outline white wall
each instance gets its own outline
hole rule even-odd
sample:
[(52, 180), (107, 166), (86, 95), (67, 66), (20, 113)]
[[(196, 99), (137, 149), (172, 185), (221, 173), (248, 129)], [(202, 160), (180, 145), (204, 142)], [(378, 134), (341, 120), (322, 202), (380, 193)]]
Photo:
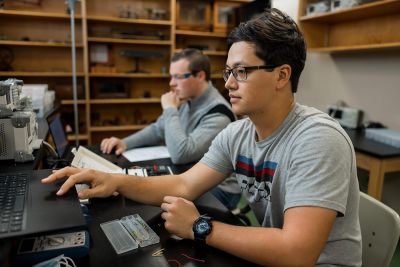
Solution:
[[(343, 101), (350, 106), (362, 109), (365, 113), (365, 120), (379, 121), (393, 129), (400, 130), (400, 49), (384, 50), (370, 52), (360, 52), (328, 54), (322, 53), (308, 53), (307, 58), (306, 65), (300, 80), (299, 90), (296, 96), (297, 101), (303, 104), (316, 107), (322, 110), (326, 109), (327, 105), (336, 103), (338, 101)], [(297, 20), (298, 10), (298, 0), (272, 0), (272, 6), (282, 10)]]

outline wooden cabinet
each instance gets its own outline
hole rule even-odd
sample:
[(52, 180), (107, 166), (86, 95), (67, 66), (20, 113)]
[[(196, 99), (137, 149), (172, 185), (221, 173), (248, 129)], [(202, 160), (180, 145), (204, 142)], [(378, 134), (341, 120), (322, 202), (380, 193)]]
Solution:
[[(213, 82), (222, 90), (224, 85), (221, 72), (226, 60), (226, 41), (227, 31), (219, 20), (218, 33), (213, 31), (213, 9), (215, 5), (226, 6), (230, 3), (237, 6), (250, 0), (213, 1), (196, 0), (207, 4), (207, 21), (212, 26), (195, 30), (189, 28), (183, 29), (179, 23), (179, 1), (175, 0), (140, 0), (136, 1), (118, 0), (82, 0), (76, 4), (75, 12), (77, 59), (79, 123), (80, 132), (79, 139), (88, 143), (99, 143), (103, 137), (114, 136), (123, 137), (146, 126), (161, 114), (160, 96), (169, 90), (169, 68), (170, 58), (174, 52), (189, 47), (201, 48), (211, 58)], [(21, 78), (26, 83), (48, 83), (50, 89), (56, 91), (56, 99), (60, 103), (64, 118), (73, 126), (73, 117), (70, 18), (67, 12), (67, 6), (64, 0), (40, 0), (37, 5), (22, 1), (5, 1), (5, 6), (0, 11), (0, 50), (11, 52), (14, 59), (11, 64), (11, 69), (0, 70), (0, 79), (11, 77)], [(76, 137), (72, 133), (70, 141)], [(180, 21), (186, 22), (181, 16)]]
[[(112, 135), (122, 137), (143, 128), (151, 122), (156, 120), (161, 113), (160, 98), (163, 93), (169, 90), (169, 77), (168, 73), (170, 57), (173, 51), (174, 11), (175, 6), (173, 0), (121, 1), (108, 1), (86, 0), (87, 20), (87, 39), (89, 51), (89, 61), (88, 82), (90, 87), (89, 114), (91, 142), (98, 143), (104, 138)], [(98, 63), (96, 57), (103, 58), (108, 55), (108, 59), (103, 63)]]
[[(70, 17), (67, 12), (67, 4), (61, 0), (44, 0), (35, 4), (33, 0), (31, 4), (20, 1), (5, 1), (4, 9), (0, 9), (0, 53), (1, 57), (0, 76), (2, 80), (12, 77), (16, 77), (23, 80), (27, 84), (48, 84), (50, 89), (56, 91), (56, 98), (60, 100), (61, 107), (66, 119), (71, 121), (73, 126), (72, 93), (71, 37), (70, 30)], [(84, 140), (88, 138), (87, 132), (88, 128), (85, 116), (87, 112), (84, 79), (85, 73), (84, 69), (85, 45), (83, 39), (81, 4), (77, 4), (75, 11), (76, 15), (75, 23), (77, 58), (78, 93), (79, 99), (78, 105), (81, 116), (79, 124), (80, 128), (79, 138)], [(11, 60), (5, 63), (4, 54), (12, 54)]]
[[(175, 52), (179, 51), (185, 48), (197, 48), (201, 50), (210, 58), (211, 66), (211, 76), (213, 84), (219, 89), (221, 93), (227, 97), (227, 92), (224, 88), (224, 82), (222, 78), (222, 70), (226, 63), (227, 52), (226, 39), (232, 27), (231, 23), (236, 23), (236, 21), (232, 21), (230, 15), (235, 15), (233, 11), (235, 7), (238, 7), (242, 4), (250, 2), (252, 0), (217, 0), (213, 1), (195, 0), (177, 0), (177, 7), (175, 39)], [(185, 20), (180, 24), (182, 20), (180, 13), (182, 10), (180, 2), (185, 2), (186, 9), (190, 10), (190, 5), (193, 5), (192, 10), (196, 10), (196, 6), (199, 6), (199, 2), (203, 3), (202, 14), (192, 25)], [(184, 16), (194, 17), (190, 13)], [(205, 25), (202, 25), (202, 20)]]
[(334, 11), (307, 16), (306, 12), (308, 4), (317, 2), (312, 0), (300, 0), (299, 11), (299, 22), (307, 42), (308, 50), (314, 52), (330, 52), (351, 51), (375, 49), (400, 48), (400, 0), (379, 0), (350, 8), (340, 9)]

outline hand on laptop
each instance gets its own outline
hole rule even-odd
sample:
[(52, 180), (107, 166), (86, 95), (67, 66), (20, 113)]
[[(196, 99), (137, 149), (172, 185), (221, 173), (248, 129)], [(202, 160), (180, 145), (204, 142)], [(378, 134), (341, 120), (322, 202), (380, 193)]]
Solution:
[(117, 179), (112, 179), (111, 174), (89, 169), (82, 169), (71, 167), (66, 167), (56, 171), (46, 178), (42, 179), (42, 183), (49, 184), (63, 178), (68, 177), (57, 193), (60, 196), (64, 194), (76, 184), (83, 183), (90, 184), (91, 188), (82, 190), (78, 193), (79, 199), (86, 199), (96, 197), (106, 197), (110, 196), (117, 191)]
[(121, 155), (127, 148), (127, 144), (120, 139), (115, 137), (109, 137), (111, 138), (106, 138), (102, 140), (100, 147), (100, 149), (102, 152), (103, 153), (110, 154), (115, 147), (115, 154), (117, 155)]

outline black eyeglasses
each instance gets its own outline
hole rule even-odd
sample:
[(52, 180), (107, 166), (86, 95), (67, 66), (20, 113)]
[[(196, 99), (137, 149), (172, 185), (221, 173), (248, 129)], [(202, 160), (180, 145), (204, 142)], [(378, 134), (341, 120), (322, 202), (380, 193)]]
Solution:
[(230, 75), (233, 74), (234, 78), (238, 81), (244, 81), (247, 79), (248, 73), (250, 73), (253, 71), (263, 69), (269, 71), (274, 71), (272, 70), (279, 66), (280, 65), (261, 65), (259, 66), (238, 66), (231, 69), (227, 68), (225, 68), (222, 72), (225, 82), (228, 80)]
[(187, 79), (188, 78), (193, 75), (194, 75), (193, 73), (189, 72), (181, 74), (173, 74), (171, 75), (171, 79), (173, 78), (179, 80)]

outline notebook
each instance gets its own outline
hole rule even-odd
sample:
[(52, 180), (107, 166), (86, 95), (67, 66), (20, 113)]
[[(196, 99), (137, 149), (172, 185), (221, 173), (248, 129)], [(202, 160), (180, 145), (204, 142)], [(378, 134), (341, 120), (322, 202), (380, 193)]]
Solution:
[[(44, 232), (57, 231), (75, 228), (81, 228), (85, 226), (85, 222), (77, 195), (75, 190), (69, 190), (67, 194), (63, 196), (56, 196), (56, 193), (62, 183), (62, 181), (49, 185), (42, 184), (40, 180), (51, 174), (51, 170), (40, 170), (36, 171), (29, 171), (10, 173), (1, 173), (0, 176), (0, 195), (8, 199), (3, 202), (0, 212), (1, 217), (0, 228), (0, 239), (18, 236), (43, 233)], [(17, 177), (16, 181), (22, 177), (23, 175), (26, 179), (26, 184), (15, 181), (13, 177)], [(10, 184), (17, 183), (17, 189), (9, 189)], [(7, 190), (15, 190), (10, 192), (7, 195)], [(11, 195), (15, 195), (14, 199)]]

